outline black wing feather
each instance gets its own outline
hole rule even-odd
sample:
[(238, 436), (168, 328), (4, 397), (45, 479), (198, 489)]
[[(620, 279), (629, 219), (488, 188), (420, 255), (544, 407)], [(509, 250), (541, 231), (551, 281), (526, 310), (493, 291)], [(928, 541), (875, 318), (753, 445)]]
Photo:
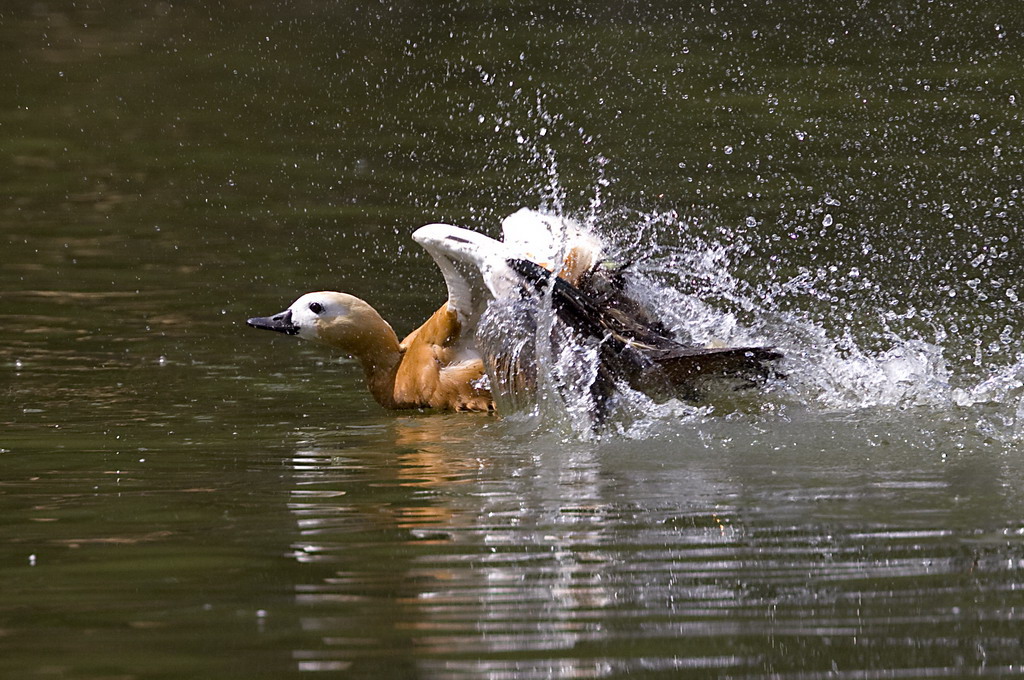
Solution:
[[(601, 358), (607, 381), (622, 376), (632, 387), (657, 395), (692, 390), (695, 382), (708, 377), (736, 377), (754, 383), (762, 382), (773, 372), (769, 365), (782, 357), (781, 353), (770, 347), (709, 348), (687, 347), (672, 338), (661, 324), (645, 314), (629, 313), (633, 307), (640, 308), (622, 290), (621, 277), (616, 291), (614, 282), (596, 295), (571, 284), (529, 260), (511, 259), (506, 262), (523, 280), (530, 292), (550, 295), (553, 307), (559, 318), (581, 336), (595, 339), (601, 343)], [(610, 392), (609, 385), (594, 386), (600, 393)], [(584, 277), (580, 286), (586, 286), (590, 278)]]

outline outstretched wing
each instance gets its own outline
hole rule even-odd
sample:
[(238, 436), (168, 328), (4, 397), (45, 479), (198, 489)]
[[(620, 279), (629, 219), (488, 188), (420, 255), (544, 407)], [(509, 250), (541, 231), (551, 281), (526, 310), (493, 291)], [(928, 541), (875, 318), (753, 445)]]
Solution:
[(505, 297), (517, 290), (515, 273), (507, 266), (506, 259), (511, 251), (504, 243), (478, 233), (446, 224), (430, 224), (417, 229), (412, 237), (433, 257), (444, 277), (448, 290), (448, 308), (457, 315), (464, 337), (474, 336), (480, 318), (491, 301), (497, 297)]
[(522, 276), (508, 265), (510, 260), (524, 260), (544, 270), (555, 273), (574, 285), (600, 262), (605, 250), (603, 242), (574, 221), (524, 208), (502, 220), (503, 242), (482, 234), (446, 224), (429, 224), (413, 232), (413, 238), (430, 253), (444, 276), (448, 289), (448, 307), (457, 314), (464, 333), (477, 327), (480, 318), (492, 299), (518, 298), (522, 289)]

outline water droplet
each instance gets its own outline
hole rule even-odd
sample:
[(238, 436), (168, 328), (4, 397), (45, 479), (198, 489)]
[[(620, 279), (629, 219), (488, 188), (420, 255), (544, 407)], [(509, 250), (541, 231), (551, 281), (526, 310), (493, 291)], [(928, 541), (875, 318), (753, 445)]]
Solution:
[(747, 216), (745, 219), (745, 223), (747, 227), (754, 227), (758, 224), (757, 223), (756, 219), (752, 216)]
[(832, 226), (833, 222), (833, 218), (830, 213), (826, 213), (823, 218), (822, 223), (823, 227), (828, 227)]
[(728, 155), (732, 154), (734, 150), (732, 146), (727, 146), (724, 148), (724, 152), (727, 156)]

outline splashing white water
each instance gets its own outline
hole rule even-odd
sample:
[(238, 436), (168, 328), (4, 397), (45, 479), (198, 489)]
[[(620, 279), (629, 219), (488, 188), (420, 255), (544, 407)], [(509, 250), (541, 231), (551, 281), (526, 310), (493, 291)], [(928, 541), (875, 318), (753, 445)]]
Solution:
[[(606, 243), (611, 257), (628, 265), (633, 278), (632, 296), (653, 308), (681, 343), (699, 346), (774, 346), (785, 354), (780, 370), (787, 376), (761, 391), (719, 395), (705, 403), (655, 402), (623, 387), (612, 431), (640, 436), (666, 422), (695, 421), (743, 410), (790, 408), (810, 413), (849, 413), (869, 418), (892, 409), (920, 412), (1006, 443), (1024, 440), (1024, 357), (1015, 358), (1021, 313), (1009, 263), (1008, 236), (970, 229), (974, 239), (936, 265), (935, 280), (905, 280), (907, 272), (921, 274), (921, 247), (886, 256), (868, 231), (851, 229), (835, 216), (842, 202), (826, 191), (806, 212), (815, 217), (814, 228), (795, 223), (786, 235), (794, 240), (784, 248), (778, 241), (779, 231), (751, 214), (734, 226), (685, 218), (674, 211), (646, 213), (610, 208), (605, 189), (611, 185), (604, 157), (594, 153), (584, 128), (548, 111), (545, 97), (539, 93), (522, 126), (515, 126), (518, 146), (543, 176), (535, 188), (542, 210), (561, 217), (570, 214), (570, 203), (586, 207), (575, 212), (584, 226)], [(566, 401), (565, 380), (586, 352), (548, 353), (538, 342), (539, 405), (524, 409), (542, 422), (575, 432), (593, 434), (584, 402)], [(560, 147), (577, 140), (583, 158), (591, 158), (590, 199), (565, 188), (552, 142), (561, 139)], [(985, 305), (983, 312), (971, 312), (970, 301)], [(864, 255), (846, 263), (844, 253)], [(508, 119), (524, 117), (511, 108)]]
[[(682, 343), (700, 346), (771, 346), (785, 354), (779, 368), (786, 378), (773, 381), (763, 390), (744, 390), (742, 394), (721, 393), (697, 404), (674, 400), (658, 404), (643, 394), (620, 385), (611, 424), (601, 431), (641, 438), (664, 422), (695, 421), (716, 414), (789, 406), (812, 412), (875, 412), (886, 409), (948, 410), (981, 407), (989, 410), (973, 415), (978, 432), (1002, 440), (1024, 438), (1024, 359), (972, 385), (970, 375), (957, 375), (950, 366), (938, 332), (935, 342), (916, 337), (903, 338), (887, 325), (891, 310), (866, 306), (858, 311), (864, 316), (838, 325), (821, 312), (822, 305), (799, 306), (800, 299), (826, 298), (825, 283), (803, 279), (752, 283), (737, 273), (737, 261), (746, 256), (746, 246), (704, 241), (700, 226), (669, 215), (637, 217), (627, 233), (591, 220), (587, 226), (608, 244), (612, 258), (629, 263), (631, 296), (651, 307)], [(562, 344), (536, 341), (538, 389), (536, 404), (527, 414), (547, 426), (587, 438), (595, 435), (589, 389), (596, 375), (597, 351), (563, 340)], [(551, 337), (551, 309), (537, 325), (536, 338)], [(666, 246), (658, 240), (668, 230), (683, 242)]]
[(975, 409), (979, 407), (988, 407), (986, 416), (978, 418), (978, 427), (982, 434), (1001, 441), (1019, 441), (1024, 439), (1024, 357), (1019, 357), (1014, 364), (994, 373), (977, 384), (966, 388), (959, 388), (953, 391), (953, 399), (956, 405), (968, 409)]

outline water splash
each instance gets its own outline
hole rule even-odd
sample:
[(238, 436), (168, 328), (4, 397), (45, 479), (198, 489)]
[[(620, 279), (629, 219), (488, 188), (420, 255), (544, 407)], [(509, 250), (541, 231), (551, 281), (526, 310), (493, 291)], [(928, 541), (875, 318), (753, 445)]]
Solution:
[(982, 434), (998, 441), (1017, 442), (1024, 440), (1024, 356), (1020, 356), (1014, 364), (996, 372), (972, 386), (955, 389), (953, 393), (954, 404), (968, 411), (976, 411), (978, 429)]
[(924, 409), (945, 414), (958, 408), (980, 434), (1005, 442), (1024, 438), (1024, 358), (980, 380), (948, 358), (952, 351), (944, 342), (952, 336), (939, 327), (928, 340), (899, 326), (898, 319), (928, 317), (928, 310), (896, 315), (889, 306), (862, 304), (852, 318), (833, 319), (826, 304), (837, 280), (803, 273), (786, 278), (770, 268), (763, 268), (761, 280), (745, 278), (744, 261), (754, 247), (741, 239), (709, 241), (705, 226), (672, 213), (646, 215), (621, 213), (590, 218), (588, 227), (607, 244), (611, 258), (631, 264), (630, 295), (653, 308), (679, 341), (700, 346), (774, 346), (786, 355), (780, 367), (786, 378), (771, 383), (766, 390), (719, 394), (702, 403), (660, 402), (620, 385), (613, 422), (596, 432), (591, 415), (594, 405), (588, 390), (594, 379), (597, 354), (593, 348), (565, 336), (556, 342), (540, 341), (557, 333), (550, 308), (542, 309), (529, 342), (537, 364), (537, 399), (518, 416), (537, 419), (538, 424), (587, 438), (610, 433), (641, 438), (668, 422), (695, 422), (712, 415), (788, 407), (816, 413), (869, 413), (887, 409)]
[[(788, 377), (775, 395), (820, 409), (857, 409), (879, 407), (947, 406), (954, 400), (950, 372), (941, 346), (918, 337), (903, 338), (890, 330), (881, 332), (884, 338), (862, 336), (854, 328), (886, 328), (886, 310), (859, 309), (860, 314), (875, 315), (875, 319), (861, 318), (840, 325), (814, 311), (819, 305), (800, 308), (798, 298), (816, 301), (827, 296), (833, 281), (814, 281), (804, 275), (780, 281), (772, 267), (764, 267), (761, 281), (746, 280), (737, 270), (753, 247), (739, 238), (730, 243), (706, 241), (702, 226), (671, 215), (648, 216), (648, 224), (662, 228), (647, 230), (655, 239), (669, 227), (684, 238), (682, 244), (671, 247), (646, 244), (655, 255), (641, 263), (640, 270), (680, 338), (697, 344), (768, 345), (780, 348), (787, 355), (781, 368)], [(889, 345), (880, 351), (872, 348), (879, 345)]]
[[(607, 159), (591, 149), (592, 140), (581, 127), (548, 110), (543, 94), (528, 105), (525, 125), (508, 124), (521, 116), (511, 109), (503, 123), (540, 177), (533, 187), (541, 211), (583, 226), (607, 244), (610, 258), (628, 265), (633, 277), (629, 294), (654, 309), (680, 342), (700, 346), (775, 346), (786, 355), (781, 367), (787, 377), (758, 396), (765, 408), (793, 408), (812, 413), (871, 413), (889, 409), (926, 411), (942, 418), (962, 421), (966, 428), (1005, 443), (1024, 440), (1024, 361), (1014, 350), (1021, 313), (1007, 235), (958, 222), (953, 229), (971, 241), (941, 252), (947, 260), (935, 263), (934, 280), (921, 281), (923, 250), (906, 245), (899, 252), (875, 242), (868, 231), (855, 229), (842, 214), (846, 199), (825, 191), (812, 206), (799, 208), (777, 228), (750, 214), (735, 225), (681, 215), (677, 211), (649, 212), (611, 207), (605, 193), (610, 184)], [(554, 427), (586, 436), (594, 435), (585, 397), (567, 397), (574, 377), (587, 382), (586, 347), (549, 352), (551, 325), (539, 318), (526, 351), (538, 355), (537, 400), (512, 409)], [(740, 409), (757, 410), (749, 396), (726, 395), (704, 404), (659, 403), (623, 387), (611, 431), (639, 436), (664, 422), (695, 421)], [(558, 159), (566, 142), (580, 147), (590, 166), (590, 197), (566, 189)], [(971, 319), (972, 304), (985, 307)], [(945, 205), (941, 215), (952, 217)]]

